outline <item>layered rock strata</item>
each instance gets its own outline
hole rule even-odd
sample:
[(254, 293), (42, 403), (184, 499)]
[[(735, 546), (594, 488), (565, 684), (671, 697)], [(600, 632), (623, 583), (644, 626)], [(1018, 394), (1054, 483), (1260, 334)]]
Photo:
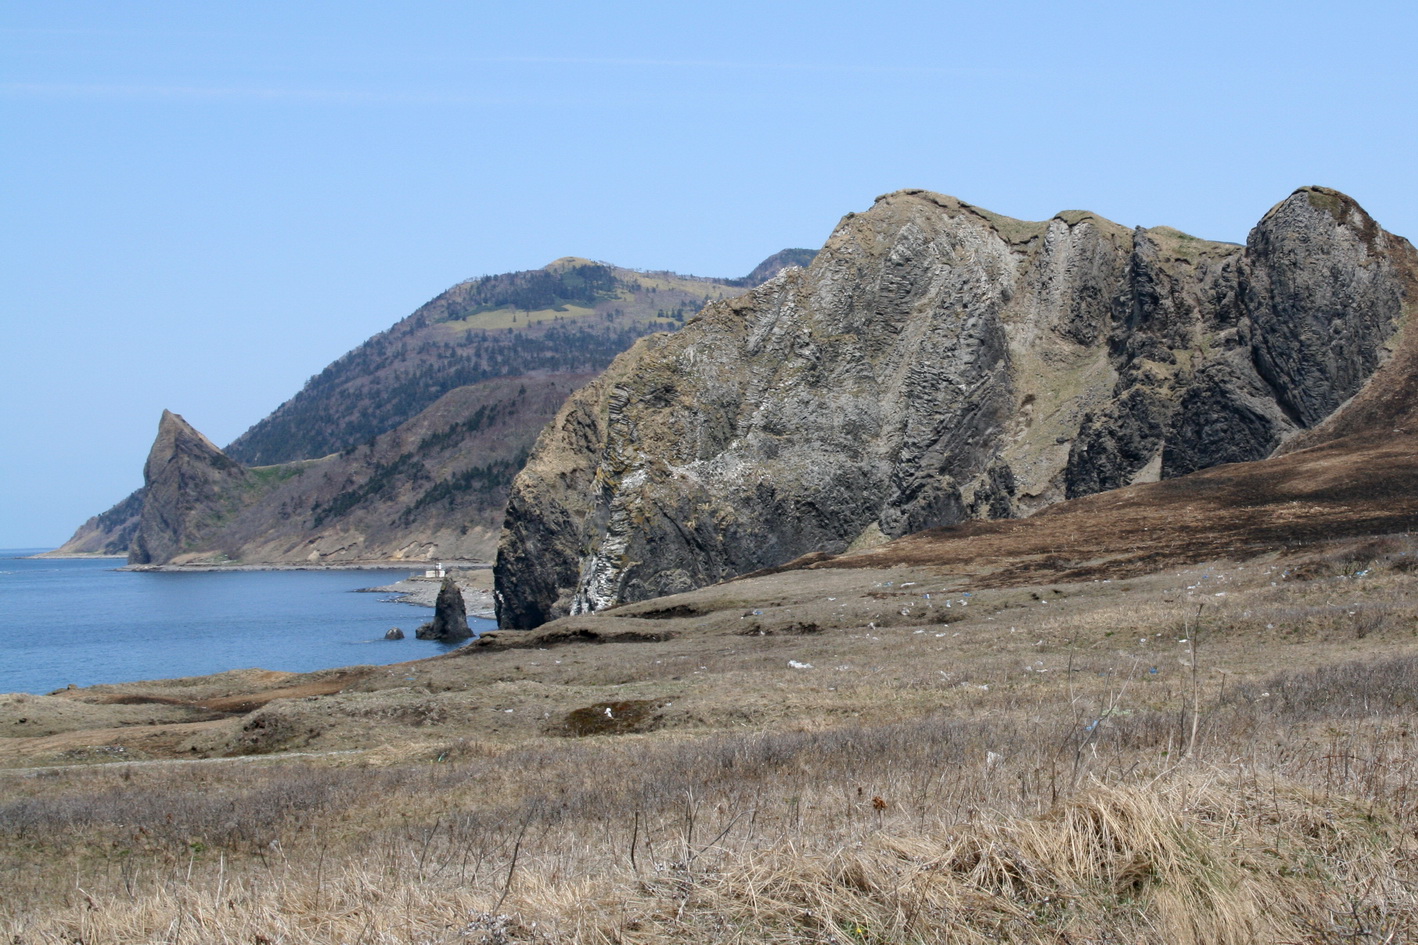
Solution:
[(495, 574), (500, 625), (514, 628), (700, 586), (817, 551), (837, 551), (967, 519), (1026, 515), (1060, 500), (1270, 454), (1295, 433), (1320, 424), (1358, 391), (1388, 356), (1411, 296), (1418, 261), (1409, 242), (1384, 232), (1352, 199), (1326, 188), (1302, 188), (1265, 215), (1244, 246), (1201, 240), (1166, 227), (1130, 230), (1085, 212), (1065, 212), (1042, 224), (1012, 220), (942, 195), (913, 190), (883, 196), (868, 212), (846, 216), (809, 268), (787, 271), (746, 296), (709, 306), (678, 334), (645, 338), (569, 402), (546, 430), (512, 489)]

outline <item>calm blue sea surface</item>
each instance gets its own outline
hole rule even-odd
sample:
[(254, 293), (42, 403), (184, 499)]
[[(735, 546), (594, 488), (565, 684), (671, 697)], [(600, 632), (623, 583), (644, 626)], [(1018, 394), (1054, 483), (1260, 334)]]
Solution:
[[(390, 663), (436, 655), (451, 646), (412, 638), (414, 628), (431, 618), (432, 608), (389, 602), (387, 593), (355, 593), (358, 588), (384, 585), (408, 577), (411, 571), (282, 571), (165, 573), (116, 571), (121, 559), (25, 559), (37, 550), (0, 550), (0, 692), (46, 693), (72, 683), (78, 686), (205, 674), (250, 667), (299, 672), (347, 665)], [(384, 641), (383, 634), (397, 625), (409, 636), (403, 641)], [(475, 632), (493, 629), (493, 621), (470, 621)]]

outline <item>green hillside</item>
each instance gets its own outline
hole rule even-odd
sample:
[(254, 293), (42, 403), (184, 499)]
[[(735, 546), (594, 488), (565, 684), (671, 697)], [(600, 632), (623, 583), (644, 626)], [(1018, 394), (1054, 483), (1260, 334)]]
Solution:
[[(365, 442), (407, 421), (448, 391), (494, 378), (534, 374), (595, 374), (642, 335), (676, 328), (711, 301), (739, 295), (761, 280), (703, 278), (667, 272), (641, 272), (568, 256), (539, 269), (481, 277), (461, 282), (325, 368), (297, 394), (227, 447), (229, 456), (248, 465), (265, 465), (324, 456)], [(771, 258), (810, 259), (811, 251), (788, 251)], [(754, 270), (758, 275), (771, 260)]]

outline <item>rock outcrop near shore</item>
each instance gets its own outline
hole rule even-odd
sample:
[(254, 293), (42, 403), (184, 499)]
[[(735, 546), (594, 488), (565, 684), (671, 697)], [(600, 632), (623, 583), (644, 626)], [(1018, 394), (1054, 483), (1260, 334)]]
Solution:
[(471, 638), (472, 633), (467, 622), (465, 602), (460, 589), (452, 577), (445, 577), (440, 587), (435, 604), (435, 614), (431, 621), (416, 629), (416, 638), (450, 642), (454, 642)]
[(790, 270), (744, 297), (711, 305), (676, 335), (646, 338), (568, 402), (542, 436), (512, 490), (495, 570), (499, 623), (511, 629), (701, 586), (818, 551), (836, 552), (967, 519), (1024, 516), (1064, 499), (1269, 455), (1296, 434), (1321, 424), (1360, 390), (1388, 356), (1414, 291), (1418, 260), (1410, 243), (1383, 231), (1351, 198), (1330, 189), (1303, 187), (1265, 215), (1244, 246), (1204, 241), (1166, 227), (1130, 230), (1091, 214), (1070, 211), (1038, 224), (1001, 217), (950, 197), (914, 190), (886, 195), (865, 213), (848, 215), (808, 269)]
[(241, 499), (242, 488), (249, 478), (248, 471), (230, 458), (177, 414), (164, 410), (160, 420), (158, 433), (144, 468), (144, 499), (138, 525), (129, 550), (128, 562), (131, 566), (167, 562), (185, 550), (188, 542), (216, 521), (230, 514)]
[[(490, 559), (500, 528), (506, 485), (521, 466), (536, 431), (587, 376), (564, 376), (498, 379), (453, 390), (409, 422), (358, 447), (317, 460), (261, 467), (241, 467), (184, 422), (182, 438), (173, 439), (166, 414), (148, 466), (150, 476), (141, 507), (139, 536), (133, 543), (130, 564), (161, 565), (265, 564), (315, 566), (445, 558)], [(173, 448), (195, 437), (206, 447)]]

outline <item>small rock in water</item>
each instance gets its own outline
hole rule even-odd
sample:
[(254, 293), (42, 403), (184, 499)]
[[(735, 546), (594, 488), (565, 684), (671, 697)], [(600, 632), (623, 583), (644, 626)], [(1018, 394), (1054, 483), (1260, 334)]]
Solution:
[(386, 632), (384, 639), (389, 640), (401, 640), (405, 638), (404, 632), (399, 627), (394, 627)]

